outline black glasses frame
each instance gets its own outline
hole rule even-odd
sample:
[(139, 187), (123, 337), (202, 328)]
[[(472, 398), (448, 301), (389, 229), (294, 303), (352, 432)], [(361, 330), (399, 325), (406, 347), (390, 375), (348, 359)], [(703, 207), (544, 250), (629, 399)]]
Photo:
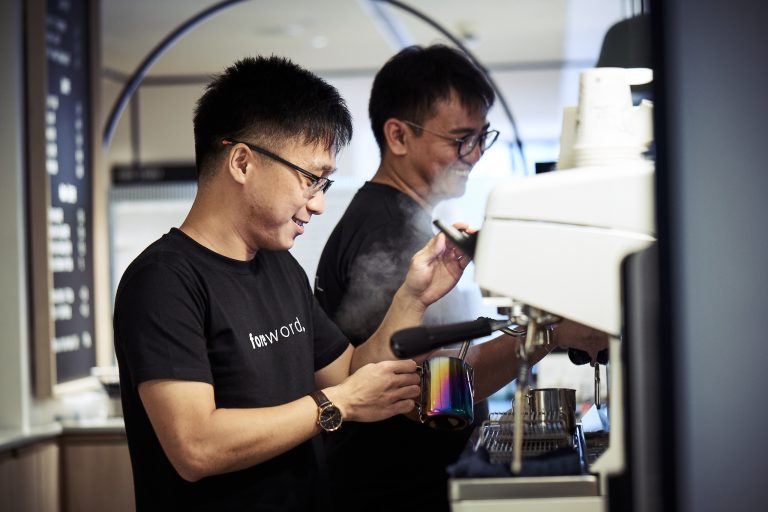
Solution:
[(284, 165), (301, 174), (310, 180), (311, 184), (310, 187), (311, 195), (315, 195), (321, 191), (324, 195), (334, 182), (326, 177), (319, 177), (312, 173), (288, 161), (276, 154), (259, 146), (243, 141), (231, 139), (223, 139), (221, 144), (228, 145), (243, 144), (253, 151), (259, 153)]
[(452, 141), (457, 144), (457, 151), (459, 158), (463, 158), (471, 154), (475, 147), (480, 147), (480, 153), (481, 155), (495, 143), (500, 133), (498, 130), (491, 130), (478, 134), (470, 134), (461, 138), (452, 137), (426, 128), (418, 124), (405, 120), (401, 121), (412, 127), (420, 129), (444, 139)]

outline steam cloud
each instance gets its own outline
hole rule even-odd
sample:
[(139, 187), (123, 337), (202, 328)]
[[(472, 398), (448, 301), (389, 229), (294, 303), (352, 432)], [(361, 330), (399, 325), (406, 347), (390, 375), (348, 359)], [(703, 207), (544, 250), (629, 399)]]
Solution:
[[(430, 219), (423, 211), (414, 211), (414, 203), (408, 199), (399, 205), (408, 221), (401, 225), (391, 227), (381, 239), (372, 245), (369, 252), (359, 255), (350, 271), (348, 292), (342, 301), (334, 319), (345, 334), (356, 343), (367, 339), (381, 323), (396, 291), (404, 281), (412, 256), (427, 243), (433, 235)], [(423, 324), (443, 324), (468, 320), (476, 318), (476, 311), (470, 297), (471, 293), (465, 293), (458, 289), (454, 289), (442, 299), (427, 309)], [(449, 180), (454, 183), (456, 177)]]

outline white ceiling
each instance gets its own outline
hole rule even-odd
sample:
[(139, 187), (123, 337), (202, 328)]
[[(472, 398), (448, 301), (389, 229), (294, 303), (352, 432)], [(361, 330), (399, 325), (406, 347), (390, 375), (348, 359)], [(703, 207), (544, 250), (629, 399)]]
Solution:
[[(207, 75), (217, 72), (237, 58), (251, 54), (281, 54), (317, 72), (340, 71), (366, 71), (378, 68), (398, 47), (392, 32), (385, 29), (383, 20), (390, 20), (402, 35), (401, 41), (424, 44), (445, 39), (437, 30), (413, 15), (386, 2), (373, 0), (248, 0), (233, 4), (197, 26), (164, 54), (150, 70), (149, 75)], [(405, 4), (430, 17), (456, 37), (466, 37), (466, 45), (487, 68), (517, 66), (549, 66), (564, 62), (594, 62), (599, 45), (607, 26), (630, 13), (629, 0), (404, 0)], [(103, 66), (126, 75), (131, 73), (156, 44), (187, 20), (219, 2), (207, 0), (102, 0)], [(377, 9), (383, 13), (383, 17), (375, 14)]]

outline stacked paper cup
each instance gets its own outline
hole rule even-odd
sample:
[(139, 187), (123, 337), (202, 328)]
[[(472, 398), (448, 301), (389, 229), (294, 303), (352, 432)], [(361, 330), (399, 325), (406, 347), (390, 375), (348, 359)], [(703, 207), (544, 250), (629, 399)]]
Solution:
[(575, 165), (573, 152), (575, 141), (574, 142), (577, 123), (578, 108), (575, 106), (568, 106), (564, 108), (560, 142), (560, 148), (556, 168), (559, 170), (573, 168)]
[(587, 167), (625, 164), (644, 160), (642, 154), (646, 149), (644, 137), (639, 129), (643, 123), (638, 120), (637, 115), (644, 115), (648, 112), (639, 113), (632, 103), (631, 92), (625, 70), (621, 68), (595, 68), (582, 71), (580, 75), (579, 98), (572, 152), (570, 156), (575, 167)]

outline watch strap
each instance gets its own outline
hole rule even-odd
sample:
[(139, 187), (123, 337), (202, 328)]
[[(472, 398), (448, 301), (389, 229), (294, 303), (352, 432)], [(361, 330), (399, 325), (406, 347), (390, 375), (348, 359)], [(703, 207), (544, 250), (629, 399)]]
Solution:
[(326, 405), (331, 403), (325, 394), (321, 390), (317, 390), (310, 393), (310, 395), (319, 407), (322, 407)]

